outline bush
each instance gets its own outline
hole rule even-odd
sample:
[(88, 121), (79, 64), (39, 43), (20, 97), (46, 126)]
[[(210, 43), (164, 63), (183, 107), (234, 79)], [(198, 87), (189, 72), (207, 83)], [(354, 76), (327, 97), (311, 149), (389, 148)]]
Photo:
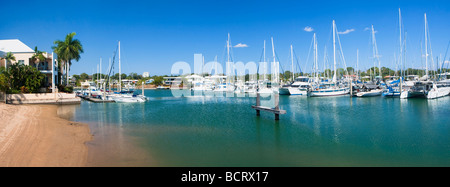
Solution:
[(69, 86), (59, 85), (58, 88), (59, 92), (72, 93), (73, 93), (73, 86)]
[(5, 91), (9, 94), (22, 93), (37, 93), (42, 86), (45, 79), (45, 75), (44, 75), (38, 70), (35, 67), (17, 64), (9, 65), (7, 69), (2, 71), (0, 78), (0, 88)]

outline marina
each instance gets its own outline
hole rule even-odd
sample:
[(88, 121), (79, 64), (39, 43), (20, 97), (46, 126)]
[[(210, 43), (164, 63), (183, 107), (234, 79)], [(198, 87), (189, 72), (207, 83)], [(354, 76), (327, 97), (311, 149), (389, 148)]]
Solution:
[[(224, 182), (222, 173), (202, 171), (204, 167), (255, 167), (249, 171), (232, 168), (225, 174), (234, 173), (232, 178), (242, 182), (255, 173), (266, 173), (270, 184), (275, 184), (275, 176), (288, 176), (275, 170), (263, 171), (267, 167), (450, 167), (450, 74), (449, 1), (393, 1), (383, 0), (366, 2), (314, 1), (257, 1), (144, 1), (122, 2), (118, 1), (60, 2), (45, 1), (24, 3), (13, 1), (2, 3), (2, 9), (7, 10), (0, 28), (0, 167), (165, 167), (184, 170), (167, 174), (171, 181), (194, 184)], [(164, 178), (151, 174), (151, 180)], [(20, 14), (12, 13), (20, 7)]]

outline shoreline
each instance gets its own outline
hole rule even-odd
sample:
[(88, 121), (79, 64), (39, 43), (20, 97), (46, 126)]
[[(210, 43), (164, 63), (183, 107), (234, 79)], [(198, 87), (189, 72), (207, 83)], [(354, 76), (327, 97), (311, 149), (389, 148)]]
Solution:
[(83, 123), (73, 122), (60, 118), (57, 114), (57, 105), (11, 105), (0, 103), (0, 133), (0, 167), (83, 167), (87, 166), (88, 158), (88, 148), (87, 143), (93, 140), (93, 136), (88, 125)]

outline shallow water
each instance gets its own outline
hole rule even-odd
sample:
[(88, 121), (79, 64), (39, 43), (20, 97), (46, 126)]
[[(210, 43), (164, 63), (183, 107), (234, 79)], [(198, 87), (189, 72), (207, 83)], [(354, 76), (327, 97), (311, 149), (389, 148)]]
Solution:
[[(80, 106), (68, 106), (74, 113), (64, 116), (71, 120), (90, 124), (95, 139), (90, 145), (99, 149), (103, 148), (103, 154), (98, 154), (91, 157), (91, 165), (150, 166), (446, 166), (450, 166), (450, 101), (450, 96), (434, 100), (420, 99), (406, 99), (377, 97), (367, 98), (351, 98), (347, 96), (320, 98), (315, 98), (300, 96), (280, 96), (280, 107), (288, 112), (280, 116), (280, 121), (275, 121), (272, 113), (262, 112), (259, 118), (251, 107), (257, 100), (253, 97), (219, 97), (215, 96), (173, 97), (170, 90), (146, 90), (145, 95), (151, 99), (146, 103), (110, 103), (102, 104), (83, 101)], [(274, 106), (270, 97), (262, 100), (263, 105)], [(102, 159), (110, 162), (101, 162)]]

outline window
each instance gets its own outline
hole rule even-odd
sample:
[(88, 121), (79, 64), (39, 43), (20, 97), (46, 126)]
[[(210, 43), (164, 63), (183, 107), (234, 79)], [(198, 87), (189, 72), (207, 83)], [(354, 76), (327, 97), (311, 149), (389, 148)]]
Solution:
[(18, 64), (20, 65), (24, 65), (24, 60), (18, 60)]

